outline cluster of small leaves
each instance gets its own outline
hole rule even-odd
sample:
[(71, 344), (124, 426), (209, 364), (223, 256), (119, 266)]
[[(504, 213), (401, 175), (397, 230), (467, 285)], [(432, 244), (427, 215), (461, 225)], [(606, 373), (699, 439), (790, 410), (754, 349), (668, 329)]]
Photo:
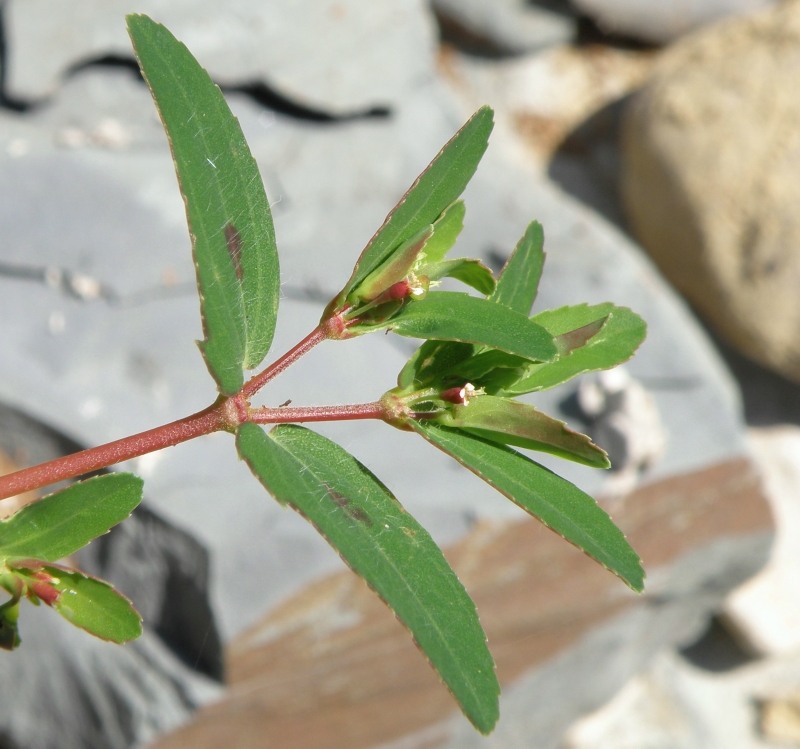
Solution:
[[(544, 261), (542, 227), (531, 223), (497, 280), (478, 259), (447, 257), (463, 226), (465, 209), (460, 197), (484, 153), (493, 124), (491, 110), (484, 106), (459, 130), (414, 183), (364, 249), (347, 283), (325, 309), (319, 326), (327, 338), (342, 340), (380, 330), (424, 340), (380, 402), (386, 423), (419, 434), (639, 591), (644, 583), (640, 560), (612, 521), (590, 496), (515, 449), (543, 451), (593, 466), (608, 467), (607, 456), (592, 440), (516, 397), (554, 386), (584, 372), (615, 366), (629, 358), (644, 338), (645, 324), (632, 311), (609, 304), (572, 306), (531, 315)], [(190, 53), (166, 28), (139, 14), (127, 18), (134, 49), (166, 130), (186, 208), (196, 268), (204, 335), (199, 347), (223, 401), (237, 402), (241, 417), (231, 427), (239, 456), (270, 494), (308, 519), (345, 560), (398, 615), (475, 727), (488, 733), (497, 721), (499, 684), (475, 606), (433, 540), (368, 469), (339, 445), (303, 426), (282, 424), (267, 431), (252, 421), (245, 372), (259, 365), (269, 351), (276, 323), (279, 294), (278, 258), (270, 209), (259, 174), (240, 127), (215, 84)], [(105, 584), (52, 564), (126, 517), (140, 499), (138, 480), (124, 474), (88, 480), (22, 511), (0, 527), (1, 582), (13, 596), (1, 610), (2, 622), (16, 635), (16, 606), (23, 596), (48, 603), (73, 622), (104, 638), (122, 641), (138, 634), (138, 616)], [(463, 282), (476, 294), (435, 289), (443, 277)]]
[(19, 645), (18, 618), (20, 599), (25, 598), (37, 605), (44, 602), (71, 623), (105, 640), (121, 643), (138, 637), (142, 630), (141, 619), (130, 602), (107, 583), (58, 562), (68, 557), (130, 515), (142, 499), (142, 480), (130, 474), (120, 473), (91, 478), (28, 505), (0, 523), (0, 585), (11, 594), (10, 600), (0, 606), (0, 647), (11, 650)]
[[(463, 225), (464, 206), (459, 197), (478, 166), (492, 128), (492, 111), (484, 106), (455, 135), (412, 186), (364, 249), (347, 283), (326, 308), (321, 321), (332, 338), (346, 338), (379, 330), (427, 340), (400, 373), (397, 387), (384, 396), (389, 423), (419, 433), (640, 591), (644, 579), (640, 561), (615, 525), (592, 498), (508, 445), (550, 452), (595, 466), (608, 466), (605, 454), (586, 437), (512, 397), (548, 387), (586, 371), (614, 366), (630, 357), (644, 336), (644, 323), (631, 311), (610, 305), (570, 307), (529, 317), (543, 263), (541, 228), (532, 223), (498, 281), (479, 260), (446, 258)], [(302, 426), (280, 425), (268, 431), (245, 422), (235, 431), (238, 453), (273, 497), (304, 515), (398, 615), (479, 731), (489, 731), (496, 721), (498, 688), (492, 660), (473, 604), (432, 539), (373, 474), (340, 446)], [(277, 258), (266, 199), (235, 119), (226, 113), (222, 96), (188, 51), (163, 28), (139, 15), (128, 19), (134, 45), (167, 131), (187, 206), (200, 285), (205, 335), (202, 351), (223, 395), (241, 386), (241, 370), (254, 365), (241, 351), (267, 352), (267, 338), (251, 341), (250, 320), (274, 316), (278, 285)], [(210, 179), (225, 208), (216, 216), (193, 207), (192, 191), (201, 191)], [(444, 276), (464, 282), (483, 296), (431, 289)], [(250, 272), (272, 293), (269, 302), (247, 290)], [(260, 235), (246, 231), (256, 214), (267, 228)], [(237, 310), (220, 324), (211, 312), (218, 309)], [(474, 397), (457, 397), (467, 387)]]

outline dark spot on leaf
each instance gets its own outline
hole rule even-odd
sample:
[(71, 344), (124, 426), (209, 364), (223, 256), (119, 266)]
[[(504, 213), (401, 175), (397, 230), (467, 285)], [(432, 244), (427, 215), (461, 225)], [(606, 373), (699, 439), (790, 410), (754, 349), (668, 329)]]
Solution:
[(336, 505), (342, 509), (352, 519), (372, 527), (373, 522), (366, 512), (361, 508), (353, 505), (350, 500), (337, 492), (326, 484), (325, 487), (326, 491)]
[(589, 342), (590, 339), (600, 331), (608, 319), (608, 315), (579, 328), (565, 333), (558, 336), (554, 339), (558, 350), (561, 355), (567, 354)]
[(243, 276), (243, 271), (241, 261), (242, 244), (240, 235), (238, 231), (232, 224), (229, 223), (224, 226), (224, 231), (229, 255), (233, 264), (238, 280), (241, 281)]

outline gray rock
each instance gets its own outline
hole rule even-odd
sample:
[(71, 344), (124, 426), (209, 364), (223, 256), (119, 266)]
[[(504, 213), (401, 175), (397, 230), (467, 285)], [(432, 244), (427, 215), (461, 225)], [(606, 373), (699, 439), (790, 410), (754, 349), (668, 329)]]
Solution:
[(606, 32), (630, 37), (649, 43), (666, 44), (691, 31), (729, 16), (751, 12), (775, 4), (775, 0), (673, 0), (667, 3), (653, 3), (648, 0), (570, 0), (573, 6), (590, 17)]
[(796, 176), (800, 163), (800, 106), (797, 101), (795, 68), (800, 64), (800, 3), (790, 2), (751, 18), (731, 21), (685, 41), (667, 53), (650, 82), (628, 109), (624, 132), (623, 194), (633, 231), (665, 273), (721, 336), (742, 353), (794, 381), (800, 383), (800, 298), (797, 293), (797, 279), (800, 275), (800, 223), (796, 209), (800, 195)]
[(20, 624), (23, 643), (19, 650), (0, 658), (0, 743), (9, 749), (57, 749), (66, 745), (91, 749), (123, 749), (148, 742), (163, 732), (176, 728), (199, 706), (220, 696), (219, 683), (201, 676), (172, 652), (158, 636), (149, 630), (138, 640), (123, 647), (95, 639), (69, 625), (52, 611), (27, 606), (21, 611)]
[[(360, 0), (326, 0), (303, 6), (291, 2), (265, 4), (256, 0), (236, 0), (226, 4), (223, 16), (218, 15), (216, 5), (203, 12), (193, 0), (177, 0), (167, 5), (151, 0), (136, 5), (136, 12), (144, 13), (167, 25), (198, 57), (216, 80), (230, 84), (266, 83), (301, 109), (344, 116), (376, 107), (396, 104), (408, 82), (430, 75), (435, 39), (433, 23), (422, 10), (424, 1), (371, 3)], [(8, 0), (6, 10), (6, 31), (9, 55), (6, 80), (9, 96), (24, 101), (35, 101), (55, 93), (66, 73), (90, 62), (110, 58), (133, 59), (123, 17), (132, 7), (123, 0), (84, 1), (73, 5), (66, 18), (50, 0)], [(406, 43), (410, 36), (416, 39), (413, 48)]]
[(522, 0), (498, 0), (489, 4), (476, 0), (431, 0), (431, 5), (439, 20), (445, 38), (468, 51), (486, 55), (513, 55), (531, 52), (556, 44), (566, 43), (573, 39), (577, 30), (576, 20), (562, 3), (546, 2), (526, 2)]
[[(145, 621), (143, 637), (123, 647), (107, 644), (74, 628), (44, 606), (37, 610), (23, 602), (20, 621), (21, 649), (0, 657), (0, 741), (5, 749), (74, 746), (101, 749), (139, 745), (185, 722), (197, 708), (220, 695), (224, 673), (222, 646), (208, 596), (208, 554), (192, 537), (168, 524), (142, 506), (127, 521), (76, 554), (75, 563), (80, 569), (109, 581), (132, 600)], [(0, 405), (0, 453), (33, 463), (78, 450), (80, 446), (19, 411)]]

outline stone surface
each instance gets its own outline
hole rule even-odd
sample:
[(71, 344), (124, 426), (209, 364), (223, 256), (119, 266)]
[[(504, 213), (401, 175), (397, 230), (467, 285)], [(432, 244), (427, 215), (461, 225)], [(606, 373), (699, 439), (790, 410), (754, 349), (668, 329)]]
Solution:
[(796, 654), (747, 662), (721, 671), (704, 668), (675, 652), (667, 652), (654, 659), (652, 664), (623, 688), (610, 703), (573, 726), (560, 749), (603, 749), (609, 746), (621, 749), (695, 749), (699, 747), (706, 749), (770, 749), (796, 746), (798, 738), (798, 688), (800, 660)]
[(628, 110), (624, 131), (623, 194), (632, 229), (665, 273), (718, 333), (742, 353), (800, 383), (800, 297), (797, 292), (800, 275), (800, 222), (795, 208), (800, 198), (797, 174), (800, 163), (800, 105), (795, 94), (800, 55), (800, 3), (791, 1), (758, 15), (722, 24), (675, 46), (662, 58), (652, 79)]
[(690, 31), (732, 15), (750, 12), (775, 4), (775, 0), (672, 0), (667, 3), (653, 3), (648, 0), (570, 0), (573, 6), (590, 17), (606, 32), (633, 38), (649, 43), (664, 44), (674, 40)]
[(617, 48), (599, 45), (577, 45), (565, 44), (551, 47), (538, 53), (498, 59), (490, 59), (449, 50), (440, 54), (439, 67), (443, 78), (471, 109), (489, 101), (497, 113), (497, 131), (503, 146), (509, 149), (513, 158), (543, 169), (552, 157), (554, 152), (573, 130), (594, 114), (639, 86), (646, 77), (654, 58), (652, 51)]
[[(200, 13), (194, 0), (175, 0), (166, 5), (156, 0), (142, 0), (134, 9), (163, 23), (185, 43), (218, 81), (230, 84), (265, 83), (296, 105), (336, 116), (394, 104), (401, 98), (409, 80), (420, 80), (430, 72), (430, 59), (435, 47), (434, 24), (424, 11), (424, 1), (367, 3), (362, 0), (324, 0), (307, 5), (285, 2), (265, 4), (256, 0), (232, 0), (221, 15), (215, 5)], [(134, 59), (124, 25), (124, 15), (131, 12), (131, 3), (120, 0), (78, 0), (70, 5), (68, 19), (52, 0), (11, 0), (6, 3), (6, 34), (10, 40), (6, 86), (12, 99), (34, 103), (56, 92), (63, 78), (77, 66), (105, 58)]]
[(766, 749), (771, 745), (759, 740), (754, 731), (755, 711), (747, 686), (694, 667), (675, 653), (667, 652), (656, 658), (651, 666), (627, 684), (608, 705), (574, 725), (565, 737), (560, 749), (599, 749), (610, 746), (620, 749), (694, 749), (699, 746), (708, 749)]
[(653, 395), (639, 382), (629, 375), (627, 368), (623, 365), (582, 379), (576, 394), (577, 404), (590, 423), (588, 433), (597, 444), (602, 444), (613, 467), (614, 480), (605, 489), (607, 495), (614, 495), (619, 502), (637, 483), (641, 475), (658, 462), (662, 456), (668, 439)]
[(48, 749), (65, 746), (124, 749), (147, 742), (184, 722), (198, 706), (219, 695), (220, 689), (218, 682), (199, 676), (190, 663), (185, 663), (151, 630), (138, 640), (123, 647), (98, 640), (71, 626), (52, 611), (23, 606), (20, 621), (23, 644), (14, 654), (4, 653), (0, 666), (0, 738), (7, 749)]
[(772, 656), (800, 651), (800, 582), (797, 578), (798, 564), (797, 538), (800, 533), (800, 427), (784, 425), (775, 427), (750, 430), (750, 439), (756, 462), (764, 477), (765, 489), (775, 515), (777, 532), (770, 560), (764, 570), (734, 593), (726, 603), (725, 614), (731, 625), (751, 651), (760, 655)]
[(476, 0), (431, 0), (431, 6), (439, 21), (444, 39), (474, 54), (497, 56), (522, 54), (553, 45), (566, 43), (573, 39), (577, 32), (577, 21), (565, 4), (550, 2), (527, 2), (523, 0), (497, 0), (489, 4)]
[(187, 746), (214, 747), (226, 739), (242, 749), (261, 746), (265, 735), (284, 749), (324, 744), (329, 749), (383, 746), (424, 747), (556, 747), (562, 733), (577, 716), (602, 704), (663, 649), (695, 641), (725, 594), (762, 565), (768, 547), (769, 513), (751, 464), (742, 460), (648, 486), (630, 496), (616, 518), (642, 556), (650, 577), (646, 594), (637, 598), (612, 576), (535, 522), (482, 523), (448, 553), (449, 559), (477, 604), (504, 687), (499, 726), (489, 738), (480, 738), (462, 717), (448, 718), (454, 711), (452, 700), (411, 644), (404, 630), (363, 585), (345, 572), (326, 578), (285, 602), (230, 646), (230, 693), (220, 703), (204, 708), (190, 725), (157, 743), (158, 749)]
[[(71, 626), (52, 611), (23, 604), (20, 618), (21, 648), (0, 658), (0, 740), (4, 749), (49, 749), (56, 746), (125, 748), (143, 743), (183, 723), (200, 705), (220, 695), (224, 668), (220, 638), (208, 597), (208, 554), (195, 540), (141, 507), (131, 518), (78, 553), (74, 561), (79, 568), (110, 581), (133, 601), (145, 621), (143, 637), (123, 647), (102, 642)], [(45, 424), (32, 420), (23, 413), (0, 405), (0, 456), (5, 456), (10, 470), (24, 463), (46, 460), (74, 450), (79, 447)]]

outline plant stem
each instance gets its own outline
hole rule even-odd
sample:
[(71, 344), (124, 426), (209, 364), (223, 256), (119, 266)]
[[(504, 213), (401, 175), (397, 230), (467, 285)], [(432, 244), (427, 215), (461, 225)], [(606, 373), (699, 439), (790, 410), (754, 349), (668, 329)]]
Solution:
[(0, 477), (0, 500), (65, 480), (75, 478), (145, 454), (169, 447), (217, 431), (234, 431), (237, 425), (245, 420), (264, 424), (277, 423), (386, 418), (385, 408), (380, 402), (340, 406), (247, 409), (248, 400), (266, 384), (322, 341), (346, 327), (337, 317), (319, 325), (297, 344), (261, 372), (250, 379), (237, 394), (228, 398), (222, 398), (202, 411), (159, 427), (8, 474)]
[(247, 420), (258, 424), (316, 422), (340, 420), (375, 419), (384, 419), (386, 415), (385, 407), (380, 401), (368, 403), (344, 405), (340, 406), (318, 406), (293, 408), (287, 407), (251, 409)]
[(226, 425), (219, 405), (215, 403), (202, 411), (170, 423), (96, 447), (91, 448), (0, 477), (0, 499), (2, 499), (68, 479), (77, 477), (157, 450), (176, 445), (182, 442), (223, 429)]
[(254, 376), (245, 384), (240, 393), (247, 401), (264, 386), (310, 350), (328, 337), (328, 331), (321, 323), (299, 342), (261, 372)]

